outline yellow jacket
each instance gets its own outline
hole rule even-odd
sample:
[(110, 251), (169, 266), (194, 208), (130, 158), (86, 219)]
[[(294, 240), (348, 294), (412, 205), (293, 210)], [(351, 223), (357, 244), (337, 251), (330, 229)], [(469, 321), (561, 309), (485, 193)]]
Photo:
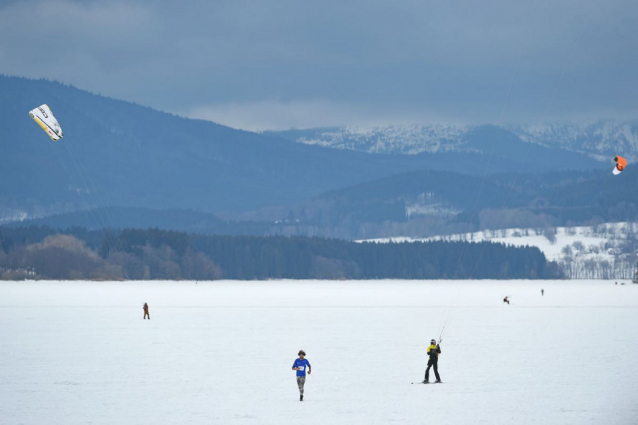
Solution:
[(427, 354), (431, 357), (438, 357), (438, 356), (441, 352), (440, 348), (438, 345), (432, 344), (428, 347), (427, 352)]

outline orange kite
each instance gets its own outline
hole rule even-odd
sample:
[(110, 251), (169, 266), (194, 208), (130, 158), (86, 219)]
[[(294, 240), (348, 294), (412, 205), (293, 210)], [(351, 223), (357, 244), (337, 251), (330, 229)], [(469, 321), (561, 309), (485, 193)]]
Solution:
[(616, 175), (620, 174), (623, 171), (627, 164), (627, 160), (625, 158), (618, 156), (617, 155), (614, 159), (615, 163), (616, 161), (616, 165), (613, 170), (613, 174)]

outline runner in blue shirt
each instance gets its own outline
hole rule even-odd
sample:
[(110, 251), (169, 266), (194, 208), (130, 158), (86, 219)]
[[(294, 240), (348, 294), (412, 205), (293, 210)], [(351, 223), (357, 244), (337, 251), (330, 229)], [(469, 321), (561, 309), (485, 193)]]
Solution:
[(306, 366), (308, 369), (308, 374), (311, 374), (311, 366), (309, 362), (305, 357), (306, 353), (301, 349), (298, 354), (299, 358), (295, 360), (292, 366), (292, 370), (296, 370), (296, 378), (300, 394), (300, 401), (303, 401), (304, 387), (306, 376)]

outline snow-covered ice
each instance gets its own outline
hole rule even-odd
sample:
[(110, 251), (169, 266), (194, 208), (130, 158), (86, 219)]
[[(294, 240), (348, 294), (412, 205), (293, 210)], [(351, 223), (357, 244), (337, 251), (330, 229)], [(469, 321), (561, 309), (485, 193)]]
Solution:
[[(638, 384), (636, 380), (638, 341), (638, 285), (614, 285), (614, 281), (344, 281), (287, 281), (241, 282), (0, 282), (0, 336), (2, 351), (0, 366), (0, 424), (349, 424), (428, 423), (449, 424), (638, 424)], [(447, 318), (440, 360), (441, 385), (410, 385), (423, 379), (428, 341), (438, 334)], [(299, 349), (305, 349), (314, 371), (307, 380), (305, 402), (299, 402), (292, 364)], [(142, 303), (148, 302), (152, 320), (143, 320)], [(505, 294), (510, 296), (512, 305), (501, 303)]]

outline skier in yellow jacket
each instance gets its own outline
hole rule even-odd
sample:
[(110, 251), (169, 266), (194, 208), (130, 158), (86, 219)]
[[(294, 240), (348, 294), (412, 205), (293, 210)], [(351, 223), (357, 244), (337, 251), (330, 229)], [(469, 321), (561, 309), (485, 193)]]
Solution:
[(441, 352), (440, 345), (436, 343), (436, 339), (431, 339), (431, 345), (428, 347), (427, 352), (429, 358), (426, 371), (425, 372), (425, 378), (423, 383), (429, 383), (429, 371), (432, 366), (436, 377), (435, 383), (441, 383), (440, 376), (438, 372), (438, 357)]

